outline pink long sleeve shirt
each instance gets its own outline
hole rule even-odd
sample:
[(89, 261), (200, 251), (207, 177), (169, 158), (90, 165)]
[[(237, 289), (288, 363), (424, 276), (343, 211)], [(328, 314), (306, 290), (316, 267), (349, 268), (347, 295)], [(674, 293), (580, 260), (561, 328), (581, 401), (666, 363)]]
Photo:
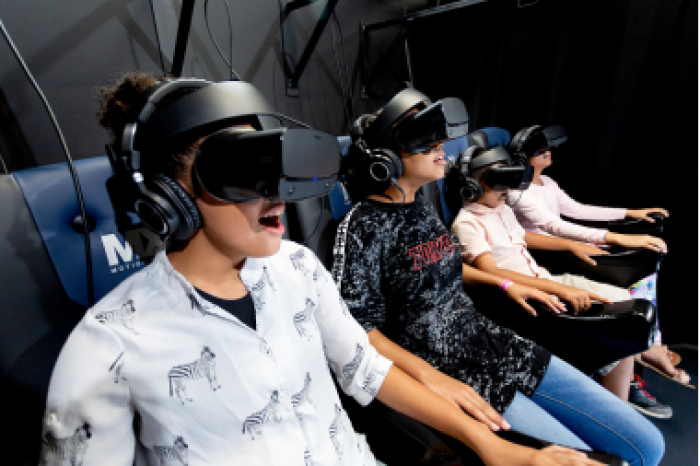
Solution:
[(529, 232), (560, 237), (590, 243), (603, 243), (607, 230), (585, 227), (562, 220), (561, 215), (583, 220), (615, 220), (624, 219), (627, 210), (623, 208), (610, 208), (587, 205), (579, 203), (567, 195), (554, 180), (547, 176), (541, 174), (542, 186), (531, 184), (528, 190), (522, 192), (522, 198), (520, 191), (510, 191), (508, 197), (508, 204), (512, 206), (518, 220), (524, 229)]

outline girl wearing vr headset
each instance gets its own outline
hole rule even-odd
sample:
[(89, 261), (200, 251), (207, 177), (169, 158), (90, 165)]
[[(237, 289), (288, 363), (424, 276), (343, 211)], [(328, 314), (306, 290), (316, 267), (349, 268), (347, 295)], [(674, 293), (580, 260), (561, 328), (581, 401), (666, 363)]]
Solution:
[[(510, 143), (509, 148), (517, 158), (533, 167), (534, 171), (532, 185), (526, 191), (509, 193), (507, 203), (512, 206), (518, 220), (526, 231), (565, 238), (585, 243), (618, 245), (627, 248), (646, 248), (654, 251), (667, 252), (667, 246), (663, 239), (648, 235), (614, 233), (606, 230), (577, 225), (561, 219), (560, 214), (583, 220), (619, 220), (627, 217), (654, 222), (653, 215), (668, 217), (668, 212), (661, 208), (631, 209), (601, 207), (581, 204), (569, 197), (553, 179), (541, 173), (552, 164), (551, 144), (557, 144), (556, 140), (566, 140), (561, 127), (543, 128), (537, 125), (520, 130)], [(638, 359), (641, 363), (686, 386), (691, 378), (684, 370), (675, 367), (680, 361), (678, 355), (660, 343), (660, 334), (657, 327), (655, 342), (651, 349), (641, 354)], [(648, 299), (647, 289), (649, 285), (655, 290), (656, 278), (655, 273), (630, 289), (631, 296)], [(558, 134), (553, 135), (554, 141), (550, 142), (547, 131), (557, 130)], [(604, 250), (593, 250), (593, 254), (607, 254)], [(637, 290), (643, 290), (643, 295), (638, 296)], [(655, 291), (651, 300), (655, 304)]]
[[(423, 94), (410, 99), (402, 91), (374, 116), (365, 115), (355, 125), (354, 142), (346, 164), (348, 187), (355, 197), (365, 196), (346, 216), (339, 226), (334, 251), (333, 276), (351, 312), (369, 334), (370, 341), (378, 350), (406, 372), (439, 394), (495, 429), (512, 427), (516, 430), (559, 444), (582, 449), (594, 448), (615, 454), (635, 465), (658, 464), (663, 453), (663, 438), (656, 428), (636, 412), (586, 376), (530, 341), (521, 338), (511, 330), (499, 327), (477, 312), (462, 286), (467, 279), (459, 252), (457, 239), (450, 234), (433, 207), (418, 194), (420, 186), (444, 177), (445, 161), (441, 143), (449, 138), (425, 125), (423, 133), (439, 135), (421, 144), (412, 144), (417, 119), (431, 104)], [(406, 122), (413, 130), (407, 134), (404, 129)], [(391, 177), (380, 177), (379, 173), (390, 173)]]
[[(563, 464), (580, 454), (553, 447), (544, 453), (508, 443), (397, 368), (371, 346), (364, 331), (350, 315), (331, 278), (310, 249), (281, 239), (284, 229), (280, 221), (285, 199), (296, 200), (327, 193), (330, 184), (321, 179), (338, 172), (337, 139), (318, 130), (265, 129), (267, 116), (276, 114), (252, 85), (242, 82), (215, 83), (188, 79), (160, 81), (135, 72), (104, 92), (100, 123), (112, 132), (116, 146), (112, 158), (116, 175), (136, 199), (131, 204), (148, 227), (170, 238), (168, 250), (160, 252), (149, 266), (125, 280), (86, 313), (65, 344), (52, 375), (44, 422), (42, 464), (123, 465), (141, 464), (274, 465), (377, 465), (362, 435), (357, 435), (343, 410), (328, 368), (329, 362), (342, 389), (364, 406), (375, 398), (464, 442), (491, 464)], [(301, 166), (293, 163), (301, 153), (305, 158)]]

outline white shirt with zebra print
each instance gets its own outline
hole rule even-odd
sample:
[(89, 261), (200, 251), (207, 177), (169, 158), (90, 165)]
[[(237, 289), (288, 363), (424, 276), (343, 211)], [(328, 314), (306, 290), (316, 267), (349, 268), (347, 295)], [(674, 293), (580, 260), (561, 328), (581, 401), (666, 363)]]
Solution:
[(375, 466), (376, 462), (363, 437), (357, 435), (343, 410), (329, 370), (329, 364), (343, 390), (364, 406), (374, 398), (392, 363), (370, 346), (366, 332), (350, 315), (329, 274), (310, 250), (293, 242), (283, 241), (279, 252), (271, 257), (247, 260), (240, 276), (252, 295), (256, 312), (257, 331), (252, 329), (222, 309), (200, 297), (190, 283), (173, 269), (163, 252), (150, 265), (123, 282), (86, 313), (65, 344), (52, 375), (44, 421), (41, 464), (98, 466), (165, 465), (270, 465), (283, 466), (358, 465)]

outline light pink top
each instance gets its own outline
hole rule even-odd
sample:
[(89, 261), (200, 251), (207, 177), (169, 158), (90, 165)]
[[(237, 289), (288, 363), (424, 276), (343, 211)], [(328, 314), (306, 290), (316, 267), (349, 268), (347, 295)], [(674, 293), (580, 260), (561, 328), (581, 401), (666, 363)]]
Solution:
[(583, 220), (617, 220), (625, 218), (626, 208), (610, 208), (587, 205), (579, 203), (567, 195), (554, 180), (545, 175), (540, 175), (543, 186), (532, 184), (525, 192), (514, 191), (510, 191), (508, 197), (508, 203), (513, 209), (518, 220), (526, 231), (542, 234), (556, 236), (589, 243), (604, 243), (604, 238), (607, 230), (585, 227), (562, 220), (560, 215)]
[(518, 222), (511, 208), (505, 205), (494, 208), (490, 208), (477, 203), (472, 203), (464, 206), (459, 212), (452, 226), (452, 232), (459, 237), (462, 258), (471, 265), (478, 256), (490, 252), (493, 257), (497, 267), (537, 278), (549, 279), (551, 276), (547, 270), (538, 266), (528, 251), (524, 239), (525, 231)]

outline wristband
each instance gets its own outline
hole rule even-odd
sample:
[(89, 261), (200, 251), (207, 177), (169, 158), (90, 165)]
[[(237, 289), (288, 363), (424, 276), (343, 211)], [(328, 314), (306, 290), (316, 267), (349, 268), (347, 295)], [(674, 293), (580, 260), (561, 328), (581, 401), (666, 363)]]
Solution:
[(505, 292), (510, 285), (514, 284), (514, 282), (508, 279), (506, 279), (500, 284), (499, 288), (503, 291)]

